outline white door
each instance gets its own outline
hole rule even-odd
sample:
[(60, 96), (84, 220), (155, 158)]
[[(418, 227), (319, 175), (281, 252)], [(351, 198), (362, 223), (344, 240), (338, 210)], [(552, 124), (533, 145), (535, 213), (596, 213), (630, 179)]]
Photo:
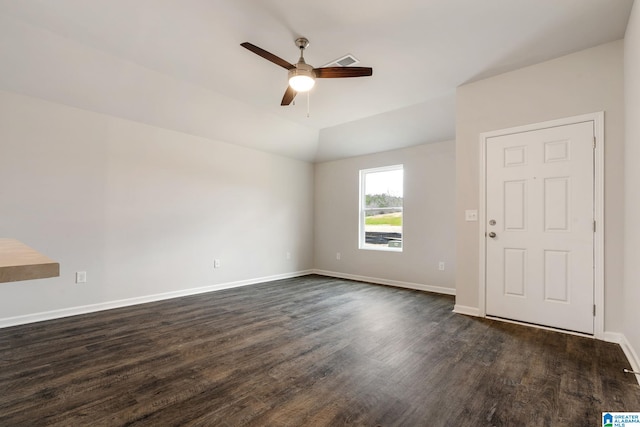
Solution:
[(493, 316), (590, 334), (594, 331), (594, 123), (590, 121), (488, 138), (486, 139), (486, 314)]

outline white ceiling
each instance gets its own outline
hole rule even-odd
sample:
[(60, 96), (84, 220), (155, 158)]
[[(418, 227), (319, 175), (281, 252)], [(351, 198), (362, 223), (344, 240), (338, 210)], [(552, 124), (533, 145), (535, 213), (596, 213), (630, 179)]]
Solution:
[[(0, 0), (0, 88), (170, 129), (268, 151), (308, 161), (323, 161), (455, 138), (455, 88), (464, 83), (526, 66), (623, 37), (633, 0), (327, 0), (313, 2), (281, 0)], [(316, 68), (349, 53), (374, 70), (373, 76), (354, 79), (320, 79), (310, 94), (310, 117), (307, 117), (307, 96), (298, 95), (296, 106), (279, 106), (286, 84), (286, 71), (239, 46), (246, 40), (295, 64), (298, 53), (293, 41), (301, 35), (311, 42), (304, 57)]]

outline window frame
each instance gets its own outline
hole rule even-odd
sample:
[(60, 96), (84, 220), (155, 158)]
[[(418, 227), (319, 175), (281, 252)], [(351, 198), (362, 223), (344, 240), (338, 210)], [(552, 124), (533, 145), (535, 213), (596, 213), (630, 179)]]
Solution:
[[(358, 234), (358, 248), (362, 250), (367, 250), (393, 252), (403, 252), (404, 246), (404, 164), (396, 164), (394, 165), (364, 169), (360, 169), (359, 174), (359, 210), (358, 215), (359, 219)], [(366, 243), (365, 225), (366, 211), (366, 178), (367, 174), (391, 171), (396, 171), (401, 170), (403, 174), (403, 181), (402, 185), (403, 193), (403, 203), (400, 208), (402, 213), (402, 225), (401, 227), (402, 243), (401, 247), (393, 247), (377, 245), (370, 245)]]

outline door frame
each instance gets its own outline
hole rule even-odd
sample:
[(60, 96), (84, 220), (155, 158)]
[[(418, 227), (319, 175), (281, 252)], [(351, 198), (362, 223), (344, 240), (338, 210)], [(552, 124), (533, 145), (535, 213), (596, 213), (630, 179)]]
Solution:
[(594, 301), (596, 308), (594, 319), (594, 338), (604, 339), (604, 193), (604, 111), (592, 113), (493, 131), (480, 133), (479, 207), (478, 214), (479, 228), (479, 315), (487, 318), (486, 309), (486, 235), (487, 231), (486, 214), (486, 157), (487, 139), (494, 137), (586, 122), (593, 122), (596, 141), (594, 153), (594, 218), (596, 222), (596, 230), (594, 234)]

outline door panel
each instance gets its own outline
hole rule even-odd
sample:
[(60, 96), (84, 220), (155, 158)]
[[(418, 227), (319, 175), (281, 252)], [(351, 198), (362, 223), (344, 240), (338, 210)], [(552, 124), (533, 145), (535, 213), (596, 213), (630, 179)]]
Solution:
[(581, 123), (488, 138), (486, 145), (486, 231), (496, 236), (486, 238), (486, 310), (489, 315), (592, 334), (594, 293), (593, 256), (594, 181), (593, 158), (594, 125), (591, 121)]

